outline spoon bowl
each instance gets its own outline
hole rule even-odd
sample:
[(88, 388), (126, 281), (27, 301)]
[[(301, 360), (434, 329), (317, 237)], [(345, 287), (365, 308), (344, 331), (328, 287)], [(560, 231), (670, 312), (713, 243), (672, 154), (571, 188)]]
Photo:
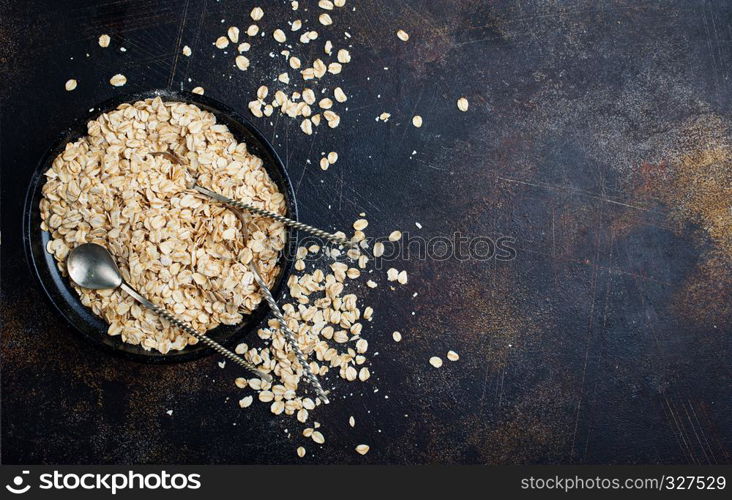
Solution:
[(119, 287), (123, 281), (120, 271), (108, 250), (100, 245), (92, 243), (87, 243), (75, 247), (69, 254), (67, 258), (67, 270), (72, 281), (83, 288), (96, 289), (113, 289)]

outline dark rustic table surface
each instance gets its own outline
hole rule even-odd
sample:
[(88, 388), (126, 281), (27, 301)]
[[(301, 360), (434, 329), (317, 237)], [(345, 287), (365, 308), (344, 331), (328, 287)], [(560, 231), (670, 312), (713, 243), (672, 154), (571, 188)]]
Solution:
[[(334, 78), (351, 95), (340, 127), (305, 137), (294, 120), (273, 118), (256, 122), (283, 158), (296, 189), (302, 221), (326, 227), (349, 227), (360, 212), (367, 212), (370, 234), (387, 234), (396, 227), (426, 238), (446, 236), (513, 238), (514, 260), (412, 259), (396, 265), (409, 271), (410, 283), (392, 292), (380, 288), (367, 294), (378, 315), (369, 330), (372, 378), (367, 384), (337, 383), (333, 404), (316, 412), (328, 440), (322, 448), (306, 442), (295, 419), (272, 416), (263, 404), (240, 410), (233, 366), (219, 367), (215, 356), (180, 365), (150, 366), (111, 356), (84, 341), (56, 314), (29, 272), (21, 245), (22, 203), (30, 174), (59, 131), (94, 105), (120, 93), (157, 88), (205, 88), (206, 94), (242, 111), (262, 81), (276, 88), (272, 37), (259, 38), (250, 70), (241, 72), (211, 44), (229, 25), (248, 26), (251, 0), (0, 1), (2, 208), (2, 462), (12, 463), (732, 463), (732, 160), (730, 131), (732, 76), (732, 3), (723, 1), (548, 1), (348, 0), (330, 28), (317, 25), (315, 1), (303, 0), (298, 14), (285, 2), (263, 2), (267, 32), (299, 16), (340, 44), (351, 44), (352, 62)], [(434, 370), (427, 360), (452, 348), (461, 360)], [(315, 164), (322, 150), (339, 152), (339, 161), (325, 173)], [(129, 79), (122, 89), (109, 86), (108, 79), (119, 71)], [(470, 100), (470, 111), (461, 114), (454, 104), (462, 94)], [(96, 37), (109, 32), (113, 45), (101, 50)], [(361, 441), (372, 446), (366, 457), (352, 451)], [(69, 77), (80, 82), (75, 92), (63, 90)], [(400, 27), (412, 36), (406, 44), (394, 35)], [(421, 129), (410, 125), (414, 113), (425, 118)], [(301, 443), (310, 450), (303, 460), (294, 453)], [(384, 110), (392, 114), (387, 124), (374, 120)], [(399, 329), (405, 339), (396, 345), (390, 332)], [(183, 44), (192, 47), (193, 57), (181, 56)], [(321, 37), (308, 56), (323, 49)]]

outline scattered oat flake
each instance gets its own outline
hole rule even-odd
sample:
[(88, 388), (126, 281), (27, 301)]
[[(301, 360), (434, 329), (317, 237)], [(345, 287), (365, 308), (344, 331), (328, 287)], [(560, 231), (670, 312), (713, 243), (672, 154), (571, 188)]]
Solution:
[(65, 90), (68, 91), (72, 91), (77, 88), (77, 81), (74, 79), (69, 79), (65, 84)]
[(337, 54), (337, 59), (339, 63), (345, 64), (350, 62), (351, 61), (351, 57), (349, 51), (346, 49), (340, 49)]
[(247, 35), (252, 37), (257, 35), (259, 32), (259, 27), (255, 24), (251, 24), (247, 29)]
[(341, 88), (342, 87), (336, 87), (334, 90), (334, 96), (336, 100), (337, 101), (341, 103), (347, 101), (347, 97), (345, 93)]
[(460, 111), (464, 112), (468, 111), (469, 105), (468, 99), (464, 97), (460, 97), (457, 101), (457, 106)]
[(318, 104), (321, 109), (330, 109), (333, 105), (333, 103), (331, 99), (327, 98), (324, 98), (320, 100)]
[(377, 117), (381, 120), (381, 121), (386, 122), (388, 121), (391, 115), (390, 113), (384, 112)]
[(223, 49), (229, 46), (229, 39), (225, 36), (220, 36), (215, 42), (215, 46), (219, 49)]
[(441, 358), (436, 356), (434, 356), (429, 359), (429, 363), (434, 367), (436, 368), (440, 368), (442, 366), (443, 362)]
[(111, 41), (110, 36), (106, 34), (103, 34), (99, 36), (98, 42), (99, 46), (105, 48), (109, 46)]
[(405, 42), (409, 40), (409, 34), (405, 31), (401, 29), (397, 31), (397, 37), (401, 40)]
[(374, 244), (373, 253), (374, 257), (380, 257), (383, 255), (385, 248), (383, 243), (379, 241)]
[(232, 43), (238, 43), (240, 31), (238, 27), (232, 26), (230, 27), (229, 27), (227, 31), (227, 35), (229, 39)]
[(322, 444), (326, 441), (322, 433), (318, 431), (314, 431), (312, 434), (312, 440), (318, 444)]
[(192, 93), (198, 94), (199, 95), (203, 95), (204, 93), (205, 92), (203, 87), (199, 86), (198, 86), (193, 89), (192, 88)]
[(110, 84), (113, 86), (118, 87), (123, 86), (127, 83), (127, 79), (124, 75), (120, 74), (115, 74), (110, 80)]
[(398, 241), (401, 239), (402, 235), (402, 233), (398, 230), (396, 230), (389, 234), (389, 241), (394, 242)]
[(355, 418), (352, 416), (350, 416), (349, 419), (349, 423), (350, 427), (355, 427)]
[(459, 354), (452, 350), (450, 350), (449, 352), (448, 350), (447, 356), (448, 360), (453, 361), (458, 361), (460, 358)]
[(280, 43), (284, 43), (286, 40), (286, 36), (283, 30), (281, 29), (276, 29), (273, 33), (273, 37), (276, 41)]
[(372, 288), (372, 289), (377, 287), (378, 285), (377, 283), (372, 280), (368, 280), (367, 283), (367, 287)]
[(369, 445), (364, 444), (360, 444), (355, 447), (356, 452), (360, 453), (359, 454), (363, 455), (367, 454), (370, 448)]
[(264, 14), (264, 12), (262, 8), (258, 7), (254, 7), (251, 11), (250, 13), (250, 17), (255, 21), (257, 21), (261, 20)]
[(192, 52), (191, 48), (187, 45), (185, 45), (182, 50), (182, 54), (187, 57), (191, 56)]
[(326, 26), (334, 24), (330, 15), (326, 13), (324, 13), (319, 16), (319, 21), (322, 25)]
[(301, 130), (307, 135), (312, 135), (312, 123), (310, 119), (306, 117), (301, 123)]
[(332, 1), (330, 0), (319, 0), (318, 4), (320, 8), (327, 10), (333, 10), (334, 6)]
[(392, 337), (395, 342), (399, 342), (402, 340), (402, 336), (400, 332), (398, 331), (394, 331), (392, 335)]
[(370, 378), (370, 372), (368, 368), (366, 367), (362, 367), (359, 371), (358, 377), (360, 381), (364, 382)]
[(358, 231), (362, 231), (364, 229), (368, 226), (368, 221), (365, 219), (359, 219), (354, 222), (353, 227), (354, 229)]
[(306, 455), (306, 451), (304, 447), (301, 446), (297, 448), (297, 453), (298, 457), (302, 458)]
[(412, 119), (412, 123), (414, 127), (419, 128), (422, 126), (423, 122), (423, 120), (421, 116), (419, 115), (415, 115)]
[(246, 408), (250, 406), (252, 404), (253, 400), (253, 396), (250, 395), (243, 398), (239, 401), (239, 406), (242, 408)]
[(327, 158), (330, 164), (333, 164), (337, 162), (338, 158), (339, 157), (337, 152), (330, 152), (329, 154), (328, 152)]
[(408, 282), (408, 278), (407, 273), (405, 270), (403, 270), (398, 274), (397, 281), (401, 284), (405, 284)]

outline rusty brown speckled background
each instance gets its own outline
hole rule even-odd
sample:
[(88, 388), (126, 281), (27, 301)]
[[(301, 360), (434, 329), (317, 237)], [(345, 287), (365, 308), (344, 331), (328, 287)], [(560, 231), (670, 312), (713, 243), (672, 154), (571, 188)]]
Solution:
[[(351, 33), (353, 62), (334, 78), (351, 96), (340, 128), (307, 138), (294, 121), (275, 118), (258, 123), (288, 165), (305, 222), (328, 227), (347, 227), (362, 210), (368, 214), (370, 234), (387, 234), (396, 227), (427, 237), (460, 233), (516, 238), (517, 258), (511, 262), (411, 261), (397, 264), (411, 273), (407, 287), (366, 291), (377, 316), (370, 330), (372, 380), (367, 384), (337, 384), (333, 404), (315, 413), (328, 442), (321, 449), (300, 436), (301, 424), (270, 415), (263, 404), (241, 411), (234, 367), (219, 368), (215, 357), (177, 366), (146, 366), (111, 357), (83, 342), (52, 310), (28, 272), (20, 240), (21, 204), (30, 173), (59, 130), (90, 107), (120, 91), (106, 83), (118, 71), (129, 77), (125, 91), (203, 86), (207, 94), (243, 111), (257, 86), (279, 72), (268, 66), (276, 43), (268, 36), (255, 42), (250, 71), (241, 72), (211, 43), (230, 25), (248, 26), (249, 0), (0, 1), (2, 213), (2, 463), (731, 463), (732, 438), (732, 136), (732, 4), (720, 1), (544, 1), (352, 0), (303, 56), (319, 54), (325, 37), (344, 44), (343, 31)], [(295, 19), (287, 4), (266, 5), (263, 26), (271, 33), (275, 19)], [(426, 360), (451, 348), (462, 358), (435, 371)], [(339, 151), (339, 162), (325, 173), (315, 165), (321, 151)], [(470, 99), (470, 112), (458, 113), (454, 101), (462, 94)], [(112, 47), (102, 51), (95, 40), (104, 32), (112, 35)], [(401, 43), (394, 34), (399, 27), (411, 33), (410, 43)], [(372, 445), (365, 458), (352, 451), (361, 441)], [(415, 112), (425, 117), (421, 130), (409, 125)], [(74, 76), (79, 89), (65, 93), (64, 82)], [(386, 125), (373, 119), (384, 110), (393, 115)], [(178, 55), (183, 44), (193, 47), (193, 57)], [(395, 328), (404, 334), (400, 345), (390, 339)], [(299, 460), (294, 451), (304, 443), (308, 456)], [(296, 16), (314, 20), (314, 7)], [(356, 429), (348, 428), (348, 415), (356, 416)]]

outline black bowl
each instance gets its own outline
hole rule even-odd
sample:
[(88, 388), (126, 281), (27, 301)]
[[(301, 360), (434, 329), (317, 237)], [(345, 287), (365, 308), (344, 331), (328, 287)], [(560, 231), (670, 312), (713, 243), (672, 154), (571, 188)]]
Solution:
[[(225, 124), (238, 141), (246, 143), (248, 150), (262, 159), (266, 170), (285, 197), (288, 218), (297, 219), (297, 208), (293, 189), (282, 162), (270, 144), (254, 126), (229, 107), (210, 98), (192, 93), (167, 90), (155, 90), (119, 96), (100, 104), (61, 133), (58, 142), (45, 153), (32, 176), (25, 200), (23, 223), (23, 241), (27, 259), (48, 298), (65, 319), (85, 338), (94, 344), (107, 350), (138, 361), (157, 363), (189, 361), (215, 352), (201, 343), (164, 354), (153, 350), (148, 351), (137, 345), (125, 344), (120, 337), (107, 335), (107, 323), (81, 304), (80, 298), (70, 285), (69, 280), (61, 275), (54, 258), (44, 250), (51, 234), (40, 229), (41, 219), (39, 205), (42, 195), (41, 190), (45, 180), (44, 173), (68, 142), (75, 141), (87, 134), (87, 122), (106, 112), (114, 110), (121, 104), (160, 96), (163, 100), (191, 103), (215, 115), (218, 123)], [(208, 332), (209, 337), (226, 346), (231, 348), (248, 333), (256, 329), (267, 313), (266, 304), (263, 300), (259, 307), (240, 324), (233, 326), (222, 325)], [(291, 252), (284, 251), (278, 263), (281, 270), (272, 289), (275, 299), (281, 294), (292, 265)], [(288, 228), (286, 246), (296, 244), (296, 235), (294, 230)]]

